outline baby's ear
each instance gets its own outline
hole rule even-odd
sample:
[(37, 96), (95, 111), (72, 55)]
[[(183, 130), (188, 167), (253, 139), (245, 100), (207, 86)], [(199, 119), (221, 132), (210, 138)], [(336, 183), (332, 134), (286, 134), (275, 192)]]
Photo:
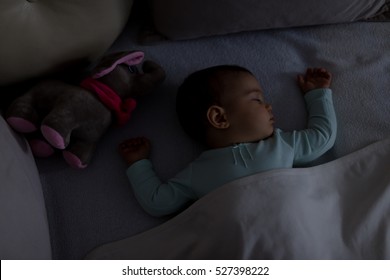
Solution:
[(231, 125), (230, 124), (227, 119), (225, 109), (221, 107), (216, 105), (211, 105), (213, 106), (210, 106), (207, 112), (207, 117), (210, 124), (214, 127), (218, 129), (225, 129), (229, 127)]

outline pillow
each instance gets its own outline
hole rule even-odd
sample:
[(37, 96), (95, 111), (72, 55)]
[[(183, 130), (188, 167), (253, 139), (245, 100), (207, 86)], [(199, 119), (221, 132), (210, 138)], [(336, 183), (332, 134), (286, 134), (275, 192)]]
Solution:
[(304, 0), (293, 0), (289, 1), (283, 0), (212, 0), (149, 0), (152, 16), (156, 30), (169, 39), (187, 39), (206, 36), (253, 30), (302, 26), (337, 23), (358, 21), (376, 16), (388, 0), (324, 0), (320, 1)]
[(0, 86), (15, 84), (28, 79), (33, 79), (43, 75), (64, 72), (70, 69), (85, 67), (102, 55), (110, 46), (120, 33), (127, 22), (134, 0), (54, 0), (52, 1), (0, 1), (0, 34), (1, 38), (0, 51)]
[(1, 180), (0, 187), (0, 259), (51, 259), (51, 250), (48, 224), (42, 189), (37, 169), (33, 158), (26, 141), (14, 133), (8, 126), (0, 114), (0, 176)]

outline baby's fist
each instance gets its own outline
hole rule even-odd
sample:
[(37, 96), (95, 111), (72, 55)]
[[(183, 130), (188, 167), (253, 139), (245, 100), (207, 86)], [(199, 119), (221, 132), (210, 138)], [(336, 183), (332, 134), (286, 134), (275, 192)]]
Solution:
[(308, 68), (305, 74), (306, 75), (298, 75), (298, 84), (300, 88), (304, 94), (314, 89), (321, 88), (329, 88), (331, 84), (332, 76), (330, 72), (323, 68)]
[(151, 146), (150, 142), (147, 138), (143, 137), (137, 137), (139, 138), (134, 138), (126, 140), (120, 144), (119, 145), (119, 152), (125, 161), (129, 166), (136, 162), (137, 161), (148, 158), (150, 154)]

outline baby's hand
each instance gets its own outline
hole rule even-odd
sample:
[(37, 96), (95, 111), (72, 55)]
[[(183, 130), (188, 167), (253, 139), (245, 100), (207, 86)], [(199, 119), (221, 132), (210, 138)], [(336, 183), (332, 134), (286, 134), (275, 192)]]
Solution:
[(134, 138), (126, 140), (120, 144), (119, 145), (119, 152), (123, 158), (129, 166), (139, 160), (149, 158), (151, 147), (150, 141), (147, 138), (143, 137), (137, 137), (139, 138)]
[(332, 74), (325, 69), (323, 68), (308, 68), (305, 75), (298, 75), (298, 84), (300, 88), (304, 94), (311, 90), (319, 88), (329, 88), (331, 83), (332, 78)]

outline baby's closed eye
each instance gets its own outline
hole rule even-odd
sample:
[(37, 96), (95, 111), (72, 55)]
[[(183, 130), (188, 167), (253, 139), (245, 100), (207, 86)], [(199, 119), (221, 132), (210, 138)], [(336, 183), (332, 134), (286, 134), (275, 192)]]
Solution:
[(264, 101), (262, 98), (252, 98), (252, 101), (255, 101), (261, 104), (265, 102)]

